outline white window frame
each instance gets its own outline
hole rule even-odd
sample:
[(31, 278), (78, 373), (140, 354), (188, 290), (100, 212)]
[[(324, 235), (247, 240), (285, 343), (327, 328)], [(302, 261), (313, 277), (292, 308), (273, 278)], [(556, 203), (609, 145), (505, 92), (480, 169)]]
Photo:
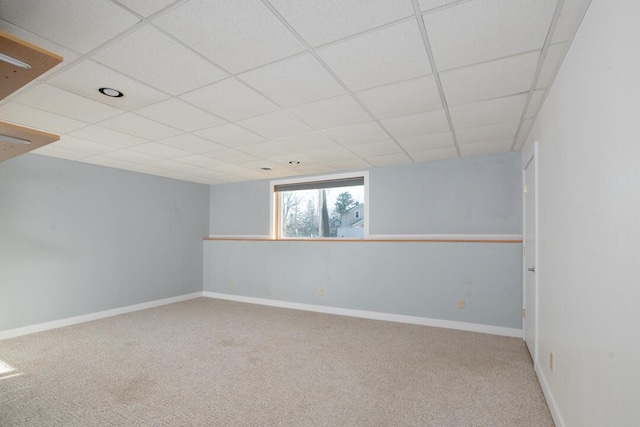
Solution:
[(332, 240), (361, 240), (369, 238), (369, 210), (370, 206), (369, 187), (369, 171), (352, 172), (302, 177), (297, 177), (270, 181), (270, 189), (271, 193), (270, 202), (270, 237), (274, 240), (324, 240), (321, 238), (281, 238), (276, 235), (277, 229), (275, 221), (277, 217), (276, 212), (277, 205), (275, 187), (284, 184), (307, 183), (309, 182), (335, 180), (362, 177), (364, 181), (364, 207), (363, 211), (364, 219), (364, 237), (359, 239), (347, 238), (324, 238)]

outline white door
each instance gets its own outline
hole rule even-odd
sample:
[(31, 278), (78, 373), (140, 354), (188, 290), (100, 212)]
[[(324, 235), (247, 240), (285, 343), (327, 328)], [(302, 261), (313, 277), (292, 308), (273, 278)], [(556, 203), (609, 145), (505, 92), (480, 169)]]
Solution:
[(536, 259), (536, 179), (535, 156), (534, 155), (525, 167), (524, 174), (525, 185), (524, 204), (524, 302), (524, 338), (532, 358), (535, 363), (536, 337), (536, 273), (535, 271)]

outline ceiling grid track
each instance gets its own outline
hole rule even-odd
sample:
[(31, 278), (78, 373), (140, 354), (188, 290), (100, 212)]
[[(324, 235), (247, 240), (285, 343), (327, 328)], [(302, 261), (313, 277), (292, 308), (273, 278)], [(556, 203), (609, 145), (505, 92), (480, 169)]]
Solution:
[[(269, 9), (282, 23), (298, 40), (307, 50), (338, 83), (352, 98), (372, 119), (389, 137), (402, 151), (407, 157), (413, 161), (413, 159), (405, 149), (377, 118), (373, 114), (356, 96), (354, 92), (349, 88), (325, 62), (317, 53), (283, 17), (268, 0), (261, 0)], [(343, 146), (343, 148), (351, 152), (347, 146)]]
[(412, 0), (412, 4), (415, 16), (422, 38), (424, 45), (438, 90), (441, 101), (446, 115), (450, 130), (452, 134), (454, 145), (459, 158), (461, 156), (460, 149), (458, 144), (456, 135), (448, 105), (444, 92), (440, 78), (426, 30), (423, 18), (417, 0)]
[(518, 127), (514, 136), (514, 139), (510, 151), (514, 151), (516, 145), (522, 129), (533, 94), (536, 88), (543, 65), (557, 25), (562, 8), (564, 4), (565, 0), (558, 0), (547, 35), (544, 42), (532, 81), (525, 103)]

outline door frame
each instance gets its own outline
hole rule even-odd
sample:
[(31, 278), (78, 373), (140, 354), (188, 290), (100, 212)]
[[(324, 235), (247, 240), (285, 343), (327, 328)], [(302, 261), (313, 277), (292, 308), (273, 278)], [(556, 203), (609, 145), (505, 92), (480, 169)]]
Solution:
[[(526, 170), (533, 160), (535, 160), (534, 167), (534, 210), (535, 214), (534, 223), (534, 239), (536, 243), (534, 251), (535, 258), (534, 289), (534, 311), (533, 334), (534, 347), (533, 358), (534, 368), (537, 366), (539, 341), (538, 339), (539, 311), (539, 268), (540, 264), (539, 255), (539, 154), (539, 141), (534, 141), (533, 146), (531, 151), (525, 152), (523, 158), (528, 160), (522, 165), (522, 177), (523, 187), (526, 183)], [(523, 297), (522, 304), (524, 310), (526, 307), (526, 278), (527, 272), (526, 257), (523, 250), (522, 275), (522, 280)], [(523, 222), (522, 226), (523, 234), (523, 249), (527, 240), (526, 229), (526, 193), (522, 192), (522, 214)], [(523, 341), (526, 339), (526, 318), (523, 317), (522, 333)]]

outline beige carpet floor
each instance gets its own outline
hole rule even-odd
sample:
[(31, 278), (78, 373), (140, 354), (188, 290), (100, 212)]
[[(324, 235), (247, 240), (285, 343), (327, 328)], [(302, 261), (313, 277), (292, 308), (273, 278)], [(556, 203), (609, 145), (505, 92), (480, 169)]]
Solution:
[(306, 312), (201, 298), (0, 342), (0, 426), (448, 426), (535, 427), (554, 426), (522, 339)]

